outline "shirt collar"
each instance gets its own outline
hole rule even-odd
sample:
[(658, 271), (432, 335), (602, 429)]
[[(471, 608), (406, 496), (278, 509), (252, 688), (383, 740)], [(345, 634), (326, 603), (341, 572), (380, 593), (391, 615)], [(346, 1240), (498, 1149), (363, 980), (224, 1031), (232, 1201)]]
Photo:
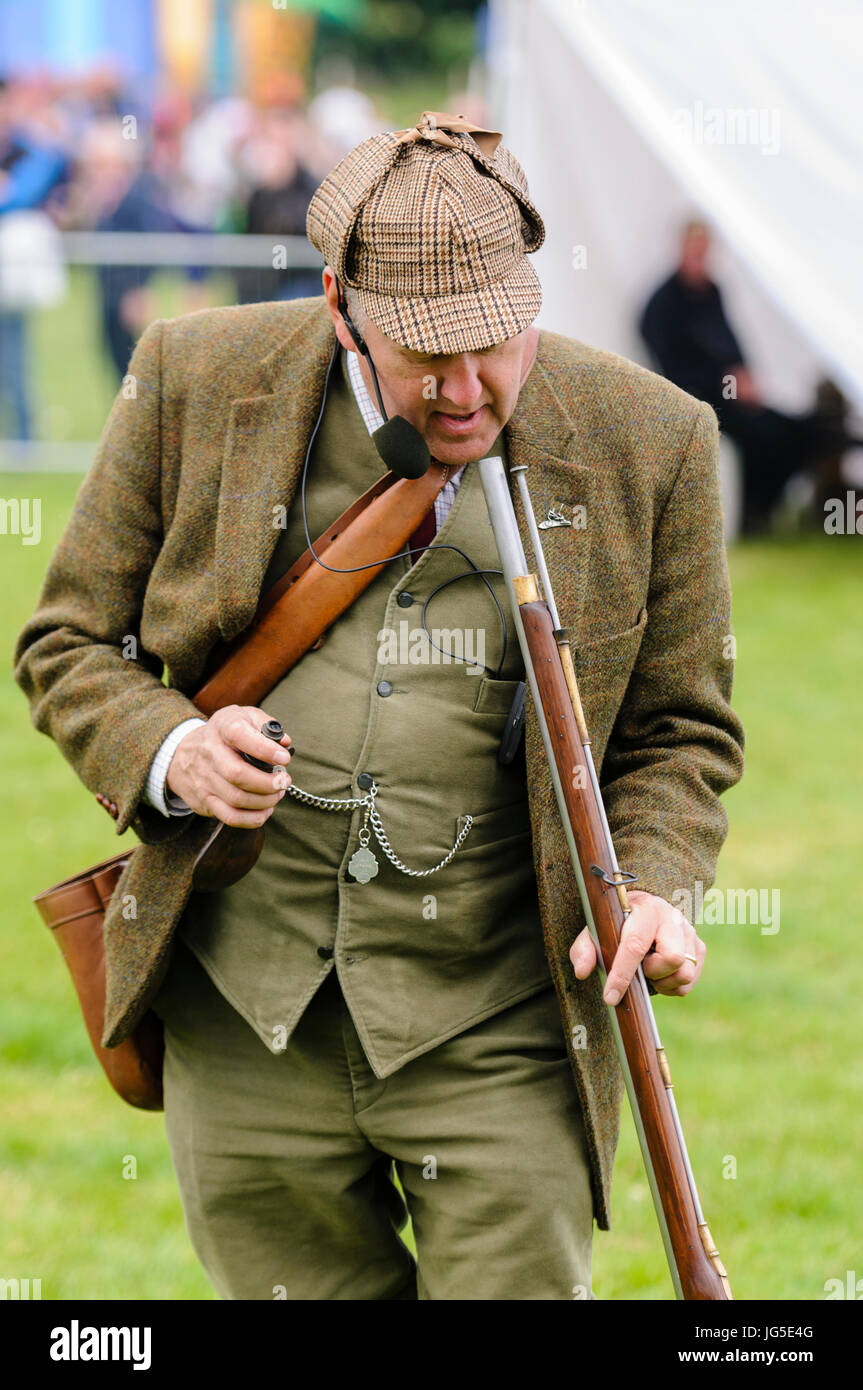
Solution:
[(347, 364), (349, 380), (359, 409), (369, 434), (371, 434), (383, 424), (383, 419), (368, 390), (363, 379), (359, 365), (359, 353), (351, 351), (347, 351)]

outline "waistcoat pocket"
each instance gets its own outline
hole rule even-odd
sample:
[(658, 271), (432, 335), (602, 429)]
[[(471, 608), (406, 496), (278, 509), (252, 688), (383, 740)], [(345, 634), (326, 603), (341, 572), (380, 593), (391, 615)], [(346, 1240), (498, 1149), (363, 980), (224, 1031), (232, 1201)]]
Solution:
[(506, 716), (509, 712), (519, 684), (518, 680), (492, 678), (487, 675), (480, 678), (473, 708), (476, 714)]
[[(525, 800), (473, 817), (471, 829), (457, 858), (471, 851), (509, 840), (513, 841), (530, 836), (531, 828), (526, 798)], [(463, 829), (466, 817), (460, 816), (456, 825), (456, 836)]]

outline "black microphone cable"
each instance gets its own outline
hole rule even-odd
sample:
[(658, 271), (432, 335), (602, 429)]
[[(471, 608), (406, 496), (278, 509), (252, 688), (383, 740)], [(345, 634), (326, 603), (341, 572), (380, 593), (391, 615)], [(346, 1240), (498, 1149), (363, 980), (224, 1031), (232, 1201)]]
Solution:
[[(394, 559), (412, 557), (421, 547), (409, 548), (395, 555), (359, 566), (342, 568), (329, 565), (315, 551), (308, 523), (306, 496), (306, 485), (312, 450), (322, 421), (333, 372), (338, 359), (341, 345), (336, 335), (333, 350), (327, 369), (321, 403), (315, 423), (307, 445), (300, 482), (301, 517), (308, 550), (317, 564), (333, 573), (353, 573), (391, 563)], [(428, 604), (435, 595), (449, 584), (465, 578), (481, 577), (498, 611), (502, 626), (503, 645), (501, 661), (495, 674), (502, 670), (508, 646), (508, 628), (505, 613), (488, 579), (487, 575), (502, 575), (502, 570), (483, 570), (459, 547), (445, 543), (428, 545), (425, 549), (454, 551), (470, 566), (470, 570), (447, 580), (430, 594), (423, 607), (421, 625), (430, 643), (434, 646), (426, 625), (425, 617)], [(338, 289), (340, 310), (359, 350), (366, 357), (371, 370), (380, 410), (386, 424), (389, 419), (383, 405), (376, 371), (366, 343), (348, 316), (339, 285)]]

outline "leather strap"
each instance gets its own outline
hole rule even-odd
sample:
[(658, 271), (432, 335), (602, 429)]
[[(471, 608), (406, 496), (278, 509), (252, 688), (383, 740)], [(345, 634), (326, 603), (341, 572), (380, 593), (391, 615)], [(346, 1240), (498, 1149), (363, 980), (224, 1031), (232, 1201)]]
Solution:
[[(398, 480), (395, 474), (388, 472), (355, 501), (314, 543), (314, 550), (319, 557), (353, 522), (366, 508)], [(268, 591), (261, 601), (256, 618), (260, 618), (305, 571), (315, 562), (311, 549), (307, 549)]]
[[(364, 511), (366, 507), (397, 481), (396, 475), (389, 471), (379, 479), (346, 509), (314, 543), (314, 550), (319, 556)], [(308, 547), (293, 564), (269, 589), (260, 601), (253, 623), (257, 623), (290, 586), (315, 562), (311, 551)], [(217, 643), (207, 658), (203, 674), (206, 683), (219, 671), (226, 660), (243, 646), (251, 630), (247, 627), (229, 643)]]
[(450, 468), (434, 462), (420, 479), (396, 478), (390, 473), (376, 483), (315, 542), (315, 551), (334, 571), (317, 564), (308, 549), (266, 595), (251, 626), (229, 647), (227, 657), (194, 697), (194, 704), (207, 716), (229, 703), (257, 705), (385, 568), (388, 559), (375, 563), (381, 556), (391, 557), (401, 552), (442, 489)]
[[(341, 590), (320, 618), (334, 621), (383, 568), (384, 564), (352, 575), (334, 575), (316, 565), (308, 548), (262, 599), (254, 623), (229, 646), (220, 648), (220, 656), (229, 653), (194, 701), (207, 714), (227, 703), (258, 703), (284, 673), (280, 634), (294, 622), (296, 585), (307, 575), (325, 577), (325, 587)], [(423, 479), (408, 481), (388, 472), (353, 503), (314, 543), (315, 551), (341, 567), (365, 563), (358, 555), (372, 551), (368, 558), (399, 552), (445, 483), (449, 469), (434, 463)], [(134, 848), (130, 849), (68, 878), (37, 895), (34, 901), (46, 925), (55, 930), (103, 913)], [(289, 643), (293, 665), (322, 634), (315, 622), (302, 638), (308, 645)], [(266, 648), (265, 676), (254, 668), (262, 646)], [(355, 529), (360, 518), (368, 513), (361, 537)], [(241, 679), (241, 689), (231, 686), (235, 671)], [(291, 590), (289, 607), (284, 601)]]

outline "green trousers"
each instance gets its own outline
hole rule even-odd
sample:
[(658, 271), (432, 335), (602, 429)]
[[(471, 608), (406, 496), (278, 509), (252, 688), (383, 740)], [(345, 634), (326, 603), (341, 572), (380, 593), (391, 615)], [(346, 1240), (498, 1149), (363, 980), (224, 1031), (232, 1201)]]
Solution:
[[(514, 1300), (590, 1298), (592, 1212), (588, 1163), (580, 1110), (564, 1045), (559, 1009), (552, 986), (465, 1031), (379, 1081), (367, 1063), (333, 970), (314, 996), (282, 1053), (273, 1055), (213, 985), (195, 957), (180, 942), (154, 1007), (166, 1026), (165, 1097), (166, 1126), (190, 1241), (222, 1299), (357, 1300), (401, 1299)], [(398, 1234), (406, 1222), (405, 1200), (392, 1178), (395, 1165), (414, 1229), (416, 1260)]]

